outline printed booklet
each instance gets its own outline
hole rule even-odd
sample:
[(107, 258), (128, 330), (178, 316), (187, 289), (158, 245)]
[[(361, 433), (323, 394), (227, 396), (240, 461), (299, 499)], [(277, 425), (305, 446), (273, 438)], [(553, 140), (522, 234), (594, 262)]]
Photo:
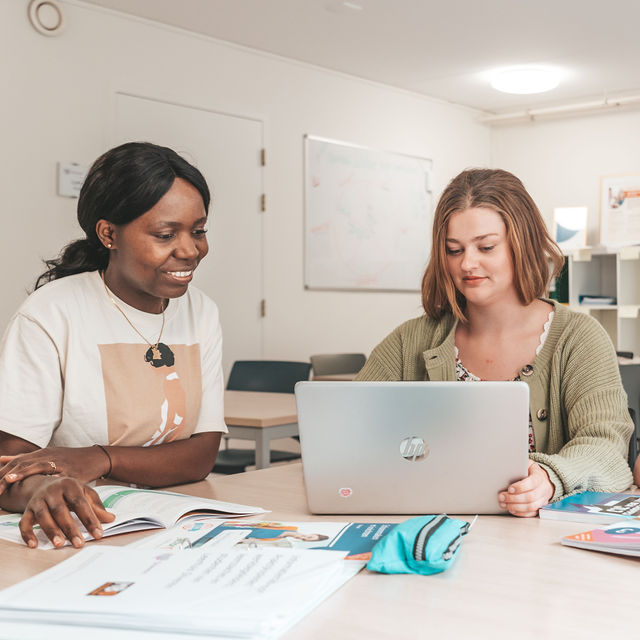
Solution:
[(210, 548), (175, 551), (94, 545), (84, 548), (67, 559), (31, 578), (0, 591), (1, 637), (6, 638), (79, 638), (96, 637), (129, 638), (142, 633), (144, 638), (227, 638), (270, 639), (278, 637), (353, 576), (352, 563), (344, 562), (344, 552), (270, 548), (221, 550)]
[[(228, 518), (250, 515), (257, 515), (267, 512), (261, 508), (190, 496), (172, 492), (134, 488), (118, 485), (105, 485), (94, 487), (105, 507), (117, 517), (113, 522), (103, 523), (104, 537), (141, 530), (173, 527), (177, 522), (207, 515)], [(0, 538), (18, 543), (24, 544), (18, 526), (21, 514), (0, 515)], [(36, 526), (35, 531), (38, 541), (38, 547), (42, 549), (50, 549), (54, 548), (40, 528)], [(94, 539), (80, 524), (85, 540)]]
[(204, 549), (229, 550), (234, 547), (247, 549), (278, 548), (324, 550), (342, 551), (346, 553), (346, 559), (365, 563), (369, 560), (373, 546), (396, 525), (389, 523), (358, 523), (317, 521), (313, 522), (248, 522), (228, 521), (207, 517), (198, 517), (181, 522), (169, 529), (144, 538), (133, 543), (127, 547), (171, 550), (184, 549)]
[(561, 541), (563, 545), (571, 546), (584, 549), (633, 556), (640, 556), (640, 521), (633, 521), (625, 520), (597, 529), (563, 537)]
[(541, 519), (563, 520), (578, 522), (586, 522), (594, 524), (606, 524), (627, 518), (629, 519), (640, 518), (640, 494), (592, 492), (585, 492), (573, 495), (539, 509), (539, 515)]

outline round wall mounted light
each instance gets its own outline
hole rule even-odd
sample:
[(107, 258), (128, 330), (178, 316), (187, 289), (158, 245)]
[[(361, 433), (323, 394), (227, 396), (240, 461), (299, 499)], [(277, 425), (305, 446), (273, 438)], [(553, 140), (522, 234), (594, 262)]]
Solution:
[(521, 65), (500, 69), (495, 71), (490, 74), (490, 82), (492, 87), (499, 91), (512, 94), (529, 94), (542, 93), (553, 89), (558, 86), (561, 78), (561, 72), (556, 68), (533, 65)]
[(47, 36), (57, 36), (63, 31), (65, 24), (63, 13), (59, 4), (54, 0), (31, 0), (28, 9), (28, 13), (29, 19), (33, 27), (40, 33)]

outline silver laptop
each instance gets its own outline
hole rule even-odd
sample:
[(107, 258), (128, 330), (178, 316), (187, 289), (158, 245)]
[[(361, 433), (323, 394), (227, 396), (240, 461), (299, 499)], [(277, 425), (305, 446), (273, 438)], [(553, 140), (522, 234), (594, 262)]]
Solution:
[(295, 386), (304, 476), (309, 508), (314, 513), (361, 514), (484, 514), (501, 513), (497, 503), (497, 493), (528, 474), (528, 449), (529, 388), (524, 382), (310, 382), (298, 382)]

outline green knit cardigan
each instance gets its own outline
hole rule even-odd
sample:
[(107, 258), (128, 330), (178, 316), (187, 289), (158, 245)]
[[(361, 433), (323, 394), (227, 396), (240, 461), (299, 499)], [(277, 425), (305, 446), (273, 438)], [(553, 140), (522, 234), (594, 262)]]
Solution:
[[(544, 467), (555, 487), (554, 500), (579, 491), (621, 491), (631, 486), (632, 476), (627, 460), (628, 446), (633, 427), (628, 411), (626, 394), (622, 386), (614, 348), (602, 325), (587, 315), (573, 311), (554, 302), (555, 314), (542, 350), (521, 372), (520, 378), (528, 384), (530, 392), (530, 411), (537, 450), (528, 457)], [(356, 379), (378, 381), (411, 380), (456, 381), (454, 338), (457, 321), (449, 313), (437, 321), (424, 316), (410, 320), (399, 326), (376, 347)]]

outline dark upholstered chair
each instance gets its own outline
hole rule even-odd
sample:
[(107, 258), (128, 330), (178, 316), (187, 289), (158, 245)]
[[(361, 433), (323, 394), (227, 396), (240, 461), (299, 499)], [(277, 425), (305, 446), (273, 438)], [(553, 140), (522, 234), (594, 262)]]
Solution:
[[(309, 379), (311, 364), (307, 362), (258, 360), (256, 361), (236, 361), (232, 368), (227, 385), (228, 390), (286, 393), (293, 393), (296, 382)], [(255, 464), (255, 449), (241, 449), (223, 448), (219, 451), (214, 469), (214, 473), (230, 474), (243, 472), (247, 467)], [(300, 453), (272, 450), (270, 454), (270, 462), (276, 462), (292, 460), (300, 457)]]
[(344, 354), (323, 354), (310, 356), (310, 359), (314, 376), (321, 376), (337, 374), (345, 374), (358, 373), (365, 363), (366, 359), (365, 355), (360, 353), (346, 353)]
[(302, 380), (308, 380), (311, 367), (310, 362), (255, 360), (257, 361), (236, 361), (232, 368), (227, 385), (227, 390), (238, 390), (283, 393), (293, 393), (295, 384)]

